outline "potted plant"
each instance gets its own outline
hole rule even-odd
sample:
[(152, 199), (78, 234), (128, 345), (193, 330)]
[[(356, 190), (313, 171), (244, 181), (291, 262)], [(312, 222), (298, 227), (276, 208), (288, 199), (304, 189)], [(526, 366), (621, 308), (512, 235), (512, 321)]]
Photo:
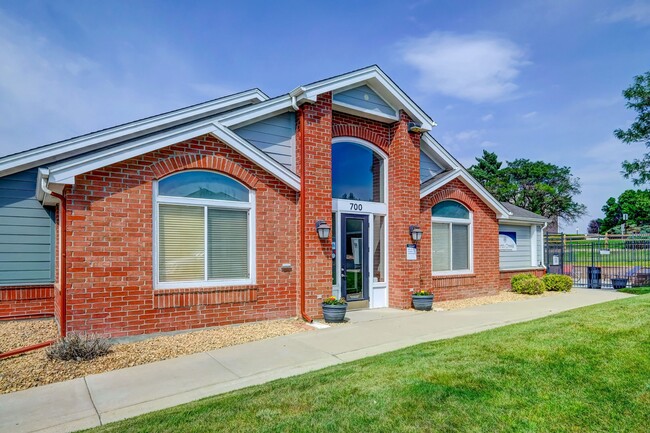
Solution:
[(429, 311), (432, 309), (432, 305), (434, 296), (430, 291), (425, 290), (421, 290), (412, 293), (412, 301), (413, 305), (416, 310)]
[(330, 296), (323, 301), (322, 305), (324, 320), (327, 322), (339, 323), (344, 321), (347, 308), (347, 304), (345, 298), (341, 298), (337, 299), (335, 296)]
[(614, 278), (611, 278), (613, 289), (619, 290), (620, 289), (624, 289), (627, 285), (628, 279), (624, 277), (620, 277), (618, 276)]

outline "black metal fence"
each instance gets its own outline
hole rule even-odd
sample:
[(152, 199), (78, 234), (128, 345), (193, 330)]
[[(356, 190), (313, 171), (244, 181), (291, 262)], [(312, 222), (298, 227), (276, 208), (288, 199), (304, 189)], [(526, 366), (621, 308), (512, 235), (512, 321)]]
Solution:
[(552, 234), (546, 233), (545, 238), (545, 261), (548, 273), (568, 275), (572, 277), (576, 287), (600, 288), (614, 288), (650, 286), (650, 235), (580, 235)]

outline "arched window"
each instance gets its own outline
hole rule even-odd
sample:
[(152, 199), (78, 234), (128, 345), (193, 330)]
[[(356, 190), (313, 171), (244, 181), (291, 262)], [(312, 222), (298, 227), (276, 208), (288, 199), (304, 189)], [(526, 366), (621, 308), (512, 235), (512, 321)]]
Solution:
[(222, 174), (208, 171), (186, 171), (168, 176), (158, 182), (156, 198), (157, 224), (157, 282), (159, 287), (186, 287), (243, 284), (252, 284), (253, 255), (251, 251), (252, 241), (254, 193), (235, 180)]
[(439, 203), (432, 207), (432, 273), (466, 273), (472, 271), (472, 213), (463, 205), (455, 201), (447, 200)]
[(337, 141), (332, 144), (332, 198), (384, 203), (385, 197), (384, 184), (385, 174), (384, 158), (376, 152), (361, 144), (345, 141)]

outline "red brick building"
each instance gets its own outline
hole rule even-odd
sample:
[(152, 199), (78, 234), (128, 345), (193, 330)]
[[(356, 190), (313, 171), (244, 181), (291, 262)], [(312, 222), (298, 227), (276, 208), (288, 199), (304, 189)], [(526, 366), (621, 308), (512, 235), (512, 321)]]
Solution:
[(544, 219), (527, 211), (497, 202), (429, 133), (436, 124), (376, 66), (299, 87), (287, 94), (271, 99), (257, 89), (0, 158), (0, 317), (55, 316), (63, 332), (88, 331), (114, 336), (151, 333), (302, 315), (307, 320), (321, 315), (320, 300), (331, 295), (346, 297), (353, 308), (409, 308), (412, 290), (433, 290), (436, 301), (495, 293), (508, 287), (511, 274), (523, 270), (543, 272), (541, 241)]

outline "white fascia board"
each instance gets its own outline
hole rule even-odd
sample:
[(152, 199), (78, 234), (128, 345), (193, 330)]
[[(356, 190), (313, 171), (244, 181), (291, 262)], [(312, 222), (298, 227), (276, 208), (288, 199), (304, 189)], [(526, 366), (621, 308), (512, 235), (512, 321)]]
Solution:
[(219, 123), (228, 128), (237, 128), (292, 110), (290, 94), (262, 102), (253, 106), (244, 107), (217, 117), (216, 119)]
[(431, 130), (437, 124), (423, 111), (389, 78), (376, 65), (368, 68), (363, 69), (305, 86), (294, 89), (289, 95), (296, 96), (298, 102), (305, 100), (314, 102), (319, 94), (355, 87), (362, 84), (367, 84), (390, 105), (394, 107), (399, 107), (405, 110), (413, 120), (422, 123), (422, 127), (426, 130)]
[(428, 185), (420, 190), (420, 199), (424, 198), (438, 189), (447, 183), (460, 176), (462, 171), (458, 170), (453, 170), (440, 178), (436, 181)]
[(425, 143), (429, 151), (428, 153), (425, 148), (425, 153), (427, 153), (431, 156), (437, 155), (441, 159), (447, 164), (448, 164), (448, 168), (455, 169), (460, 168), (461, 164), (439, 143), (430, 135), (430, 134), (426, 133), (421, 135), (421, 142)]
[(196, 118), (207, 116), (214, 112), (215, 114), (231, 107), (236, 107), (250, 103), (258, 103), (268, 100), (267, 96), (258, 89), (253, 89), (194, 106), (178, 110), (85, 135), (5, 157), (0, 159), (0, 177), (41, 165), (66, 159), (87, 152), (107, 146), (147, 133), (152, 133), (183, 122), (189, 122)]
[(550, 220), (543, 218), (536, 219), (538, 218), (533, 218), (517, 217), (512, 215), (507, 218), (500, 218), (498, 222), (503, 222), (504, 224), (523, 225), (529, 226), (534, 225), (542, 226)]
[(247, 158), (282, 181), (295, 190), (300, 190), (300, 181), (298, 176), (226, 128), (215, 122), (209, 121), (193, 125), (182, 127), (125, 143), (121, 145), (96, 152), (49, 166), (49, 176), (48, 183), (53, 184), (73, 184), (75, 176), (116, 163), (178, 143), (196, 137), (207, 134), (211, 134), (222, 141)]
[(507, 210), (472, 177), (461, 167), (440, 178), (435, 182), (421, 189), (420, 194), (420, 199), (424, 198), (451, 181), (457, 178), (459, 179), (488, 205), (497, 215), (497, 219), (509, 219), (511, 216)]
[(461, 181), (485, 202), (497, 215), (497, 219), (507, 219), (511, 218), (512, 214), (498, 201), (475, 179), (463, 168), (460, 168), (461, 174), (459, 177)]

